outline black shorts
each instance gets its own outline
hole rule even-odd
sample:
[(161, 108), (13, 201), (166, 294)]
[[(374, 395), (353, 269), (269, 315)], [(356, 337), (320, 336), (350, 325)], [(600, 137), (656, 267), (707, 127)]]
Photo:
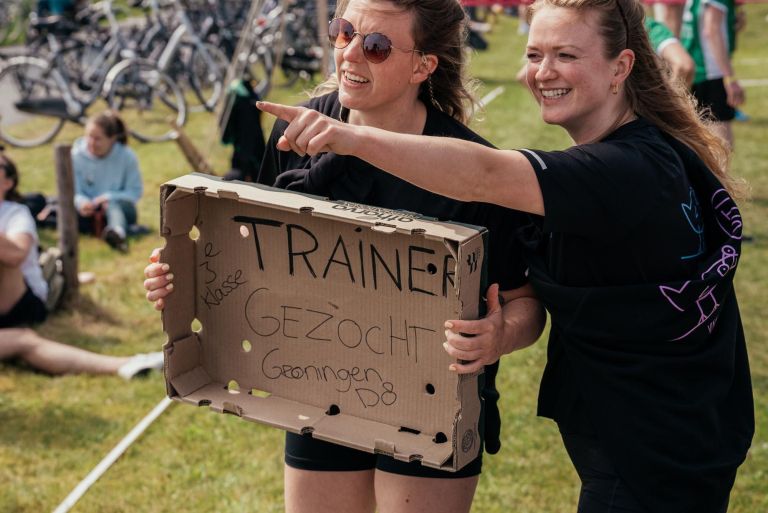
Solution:
[(699, 109), (703, 109), (707, 110), (707, 118), (713, 121), (724, 122), (728, 122), (733, 120), (735, 116), (735, 109), (727, 104), (727, 95), (722, 77), (717, 79), (707, 80), (693, 85), (691, 91), (693, 95), (697, 100)]
[(421, 477), (454, 479), (480, 475), (482, 467), (482, 447), (477, 458), (455, 473), (423, 466), (420, 462), (401, 462), (389, 456), (374, 454), (315, 439), (307, 435), (300, 435), (288, 432), (286, 436), (285, 451), (285, 463), (292, 468), (317, 471), (356, 471), (376, 469), (395, 474), (408, 476)]
[(47, 318), (47, 310), (45, 305), (41, 299), (32, 292), (27, 285), (25, 293), (13, 307), (5, 314), (0, 314), (0, 328), (8, 328), (41, 323)]

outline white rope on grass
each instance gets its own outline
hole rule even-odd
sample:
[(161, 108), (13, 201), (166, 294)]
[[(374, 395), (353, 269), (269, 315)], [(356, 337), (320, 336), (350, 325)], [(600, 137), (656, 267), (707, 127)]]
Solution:
[(768, 79), (742, 79), (738, 82), (744, 87), (755, 87), (768, 86)]
[(479, 102), (481, 108), (485, 107), (499, 96), (504, 92), (504, 86), (499, 86), (494, 89), (484, 96)]
[(173, 402), (170, 398), (165, 397), (154, 407), (152, 411), (143, 418), (101, 461), (73, 490), (59, 506), (55, 509), (53, 513), (67, 513), (85, 493), (127, 449), (168, 407)]

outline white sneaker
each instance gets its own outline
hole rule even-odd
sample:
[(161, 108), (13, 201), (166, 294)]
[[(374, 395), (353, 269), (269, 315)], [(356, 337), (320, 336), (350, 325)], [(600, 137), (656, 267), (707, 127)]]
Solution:
[(164, 356), (163, 352), (155, 352), (146, 354), (137, 354), (119, 368), (117, 374), (124, 379), (129, 380), (139, 374), (145, 373), (151, 370), (159, 370), (163, 369), (164, 360)]

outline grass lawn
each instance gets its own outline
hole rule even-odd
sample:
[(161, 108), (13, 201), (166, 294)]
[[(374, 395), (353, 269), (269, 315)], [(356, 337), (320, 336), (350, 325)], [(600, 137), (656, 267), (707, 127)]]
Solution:
[[(174, 403), (78, 503), (75, 512), (244, 512), (282, 511), (282, 431)], [(0, 365), (0, 512), (50, 512), (125, 434), (165, 395), (163, 380), (159, 374), (127, 383), (116, 377), (65, 376), (52, 378), (11, 363)], [(190, 170), (174, 143), (146, 145), (132, 144), (139, 157), (147, 191), (140, 207), (140, 220), (153, 228), (153, 234), (132, 242), (129, 255), (114, 254), (100, 240), (80, 240), (80, 269), (95, 272), (97, 282), (83, 287), (80, 308), (55, 315), (39, 329), (43, 335), (91, 350), (121, 355), (158, 350), (164, 342), (158, 315), (144, 299), (142, 270), (152, 248), (164, 244), (157, 232), (159, 222), (158, 185)], [(538, 385), (545, 360), (546, 344), (544, 340), (533, 347), (504, 358), (499, 377), (503, 423), (501, 454), (487, 458), (473, 509), (478, 512), (574, 512), (579, 485), (553, 423), (534, 415)], [(758, 429), (748, 459), (741, 468), (731, 500), (732, 513), (768, 512), (768, 359), (766, 309), (768, 275), (768, 85), (747, 87), (749, 122), (735, 124), (737, 147), (733, 162), (734, 171), (752, 183), (753, 201), (742, 206), (747, 232), (754, 240), (745, 244), (736, 282), (751, 359)], [(560, 128), (544, 126), (528, 93), (513, 80), (521, 61), (524, 38), (516, 34), (517, 20), (501, 17), (490, 37), (490, 50), (473, 57), (473, 74), (483, 82), (481, 95), (500, 86), (504, 89), (472, 127), (500, 147), (553, 149), (566, 147), (570, 141)], [(749, 5), (747, 30), (740, 37), (735, 67), (741, 79), (767, 79), (768, 5)], [(51, 145), (31, 150), (8, 150), (21, 169), (23, 191), (55, 192)], [(208, 114), (193, 114), (186, 130), (218, 170), (226, 170), (230, 150), (217, 142), (215, 118)], [(302, 100), (301, 91), (276, 88), (271, 99), (291, 103)], [(72, 141), (83, 128), (69, 125), (56, 142)], [(55, 232), (43, 232), (44, 243), (55, 242)]]

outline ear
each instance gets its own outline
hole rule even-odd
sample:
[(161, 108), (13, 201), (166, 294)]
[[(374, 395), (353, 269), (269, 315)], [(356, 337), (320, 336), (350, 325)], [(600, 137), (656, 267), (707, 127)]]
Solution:
[(434, 72), (438, 64), (438, 57), (432, 54), (419, 54), (414, 51), (414, 55), (419, 56), (414, 61), (412, 77), (411, 78), (411, 83), (419, 84), (428, 79), (430, 75)]
[(623, 49), (614, 61), (614, 79), (615, 83), (620, 84), (626, 80), (630, 74), (633, 68), (635, 60), (635, 55), (632, 49)]

